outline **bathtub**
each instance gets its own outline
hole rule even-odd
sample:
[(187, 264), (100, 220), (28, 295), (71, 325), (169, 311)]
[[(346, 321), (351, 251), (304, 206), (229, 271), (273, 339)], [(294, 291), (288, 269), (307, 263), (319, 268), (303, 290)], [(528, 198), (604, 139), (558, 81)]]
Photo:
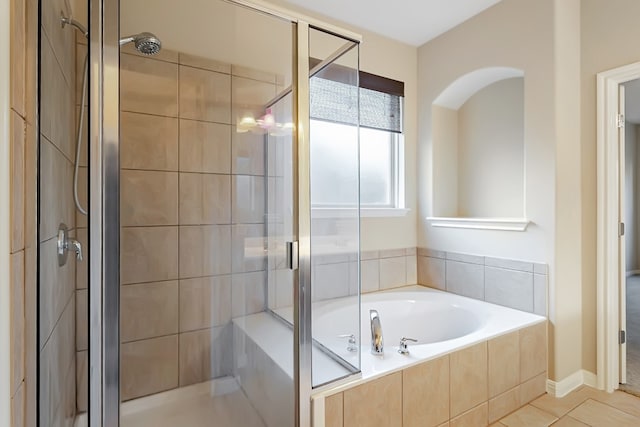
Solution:
[[(358, 299), (354, 296), (312, 303), (312, 331), (315, 344), (312, 348), (312, 380), (314, 385), (313, 408), (314, 425), (324, 426), (324, 398), (370, 382), (383, 381), (409, 367), (456, 352), (506, 334), (546, 322), (544, 317), (420, 286), (409, 286), (392, 290), (365, 294), (361, 298), (361, 314), (357, 309)], [(291, 412), (291, 385), (294, 378), (293, 339), (292, 329), (277, 317), (292, 321), (292, 308), (274, 309), (276, 316), (266, 311), (233, 319), (236, 354), (241, 354), (243, 361), (236, 374), (252, 404), (270, 427), (288, 425), (280, 417)], [(370, 353), (369, 309), (377, 310), (381, 320), (384, 342), (384, 354), (375, 356)], [(536, 397), (543, 393), (546, 379), (546, 362), (532, 380), (523, 377), (524, 390), (534, 390), (530, 398)], [(352, 334), (361, 336), (358, 342), (359, 352), (348, 352), (348, 340), (339, 336)], [(399, 354), (398, 350), (401, 337), (416, 338), (418, 343), (409, 343), (409, 354)], [(362, 372), (357, 375), (349, 375), (354, 371), (335, 361), (326, 348)], [(538, 343), (544, 348), (544, 361), (546, 361), (546, 338)], [(402, 394), (403, 387), (401, 386), (396, 392)], [(486, 360), (481, 366), (487, 370)], [(261, 381), (249, 381), (259, 377)], [(448, 388), (445, 395), (449, 398)]]
[[(410, 286), (388, 291), (364, 294), (361, 298), (360, 332), (360, 354), (347, 351), (347, 340), (338, 336), (354, 334), (357, 327), (356, 311), (357, 298), (351, 297), (313, 304), (313, 338), (354, 366), (358, 366), (358, 357), (361, 357), (361, 369), (363, 379), (374, 377), (412, 365), (526, 327), (546, 321), (545, 317), (421, 286)], [(371, 333), (369, 315), (371, 309), (377, 310), (381, 321), (384, 344), (384, 355), (371, 355), (370, 350)], [(419, 342), (408, 344), (409, 354), (398, 354), (401, 337), (413, 338)]]

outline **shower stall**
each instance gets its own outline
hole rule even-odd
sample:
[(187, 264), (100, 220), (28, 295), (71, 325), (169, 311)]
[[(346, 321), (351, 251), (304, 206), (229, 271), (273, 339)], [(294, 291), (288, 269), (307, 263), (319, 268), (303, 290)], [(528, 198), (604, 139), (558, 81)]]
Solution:
[[(359, 35), (258, 2), (212, 0), (154, 1), (151, 9), (148, 0), (55, 1), (40, 2), (38, 193), (38, 426), (311, 426), (313, 394), (360, 373), (359, 168)], [(318, 327), (320, 309), (330, 301), (341, 305), (346, 322)], [(338, 183), (319, 178), (329, 158), (344, 172)], [(340, 123), (341, 133), (315, 132), (325, 123)]]

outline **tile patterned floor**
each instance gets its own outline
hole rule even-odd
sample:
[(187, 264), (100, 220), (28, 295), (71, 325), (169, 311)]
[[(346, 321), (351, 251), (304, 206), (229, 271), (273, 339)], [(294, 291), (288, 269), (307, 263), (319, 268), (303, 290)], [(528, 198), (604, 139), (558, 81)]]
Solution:
[(561, 427), (578, 427), (582, 426), (601, 427), (640, 427), (640, 398), (620, 391), (611, 394), (593, 389), (585, 386), (571, 393), (563, 398), (557, 399), (548, 395), (544, 395), (495, 423), (492, 427), (544, 427), (548, 426)]

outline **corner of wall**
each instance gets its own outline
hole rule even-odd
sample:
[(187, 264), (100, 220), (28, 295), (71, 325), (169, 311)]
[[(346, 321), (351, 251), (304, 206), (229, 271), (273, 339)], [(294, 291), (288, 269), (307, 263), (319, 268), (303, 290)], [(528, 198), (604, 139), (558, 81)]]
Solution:
[(583, 302), (584, 290), (582, 269), (583, 257), (582, 212), (580, 208), (582, 201), (582, 191), (580, 111), (580, 0), (554, 0), (554, 78), (555, 153), (556, 159), (555, 176), (555, 280), (550, 292), (550, 298), (553, 302), (550, 316), (554, 324), (554, 352), (551, 362), (550, 377), (557, 380), (575, 375), (571, 373), (586, 367), (592, 369), (591, 363), (583, 364), (591, 345), (595, 356), (595, 340), (585, 334), (584, 323), (589, 317), (595, 315), (595, 306), (592, 313), (585, 309)]
[(550, 379), (547, 380), (546, 389), (549, 394), (554, 397), (559, 398), (566, 396), (573, 391), (584, 385), (595, 388), (597, 388), (597, 378), (595, 374), (586, 370), (581, 369), (559, 381), (554, 381)]

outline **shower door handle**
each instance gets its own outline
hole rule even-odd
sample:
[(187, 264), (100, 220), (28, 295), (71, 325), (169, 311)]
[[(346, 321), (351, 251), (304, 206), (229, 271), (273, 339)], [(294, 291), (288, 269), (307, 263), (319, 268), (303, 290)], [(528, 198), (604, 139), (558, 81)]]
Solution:
[(298, 244), (297, 240), (292, 242), (286, 242), (286, 265), (288, 269), (293, 270), (297, 270), (299, 266), (299, 262), (298, 261), (299, 257), (298, 252)]

